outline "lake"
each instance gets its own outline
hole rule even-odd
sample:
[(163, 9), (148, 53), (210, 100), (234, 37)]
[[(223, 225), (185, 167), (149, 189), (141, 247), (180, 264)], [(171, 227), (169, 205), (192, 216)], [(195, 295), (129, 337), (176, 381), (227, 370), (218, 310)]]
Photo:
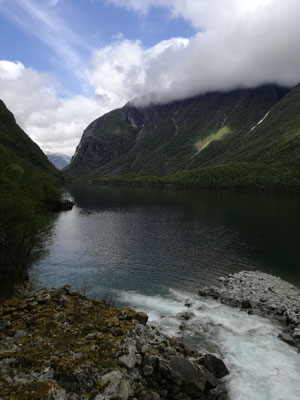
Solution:
[[(224, 380), (231, 400), (298, 400), (300, 396), (300, 358), (297, 350), (277, 338), (282, 329), (278, 323), (228, 307), (214, 300), (200, 298), (196, 292), (201, 286), (217, 284), (220, 276), (246, 269), (257, 269), (278, 275), (296, 284), (300, 285), (299, 268), (300, 252), (299, 197), (268, 194), (257, 194), (148, 188), (130, 188), (89, 185), (66, 186), (66, 194), (75, 201), (76, 205), (72, 211), (59, 213), (56, 217), (52, 241), (49, 245), (49, 255), (34, 266), (32, 274), (40, 286), (59, 286), (71, 284), (86, 294), (107, 299), (118, 304), (126, 304), (148, 313), (149, 321), (169, 336), (175, 336), (196, 350), (212, 352), (224, 360), (231, 373)], [(183, 303), (188, 296), (192, 304), (189, 310), (193, 313), (193, 318), (185, 324), (184, 331), (176, 315), (187, 310)]]
[(220, 276), (246, 269), (257, 269), (278, 275), (298, 285), (300, 281), (300, 197), (290, 195), (258, 194), (154, 188), (135, 188), (93, 185), (89, 184), (73, 184), (66, 187), (66, 194), (77, 203), (72, 211), (60, 213), (56, 218), (52, 240), (49, 246), (49, 254), (33, 268), (33, 275), (37, 277), (41, 286), (60, 286), (67, 283), (97, 296), (106, 296), (120, 290), (135, 290), (144, 294), (167, 294), (170, 288), (193, 292), (205, 285), (216, 284)]

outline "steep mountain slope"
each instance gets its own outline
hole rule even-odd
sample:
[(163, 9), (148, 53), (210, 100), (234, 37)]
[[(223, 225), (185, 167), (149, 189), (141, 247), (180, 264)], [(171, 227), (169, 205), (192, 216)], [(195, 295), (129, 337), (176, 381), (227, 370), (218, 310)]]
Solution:
[(51, 219), (50, 215), (47, 211), (55, 206), (60, 199), (59, 183), (57, 177), (58, 171), (48, 160), (41, 150), (21, 129), (16, 123), (12, 114), (8, 111), (3, 102), (0, 101), (0, 224), (0, 298), (12, 292), (16, 284), (24, 281), (27, 277), (28, 268), (41, 254), (43, 250), (44, 240), (50, 227), (49, 223)]
[(71, 157), (67, 155), (59, 153), (55, 153), (47, 152), (45, 153), (48, 159), (56, 168), (60, 170), (67, 166), (70, 162), (71, 161)]
[[(298, 87), (291, 92), (289, 97), (285, 98), (290, 90), (274, 85), (267, 85), (254, 89), (242, 89), (224, 93), (220, 92), (210, 93), (170, 104), (162, 105), (154, 105), (144, 108), (138, 108), (129, 103), (121, 109), (115, 110), (99, 118), (87, 127), (70, 165), (65, 170), (73, 176), (96, 175), (118, 175), (132, 173), (161, 176), (172, 173), (209, 166), (240, 161), (256, 161), (267, 162), (284, 161), (289, 157), (279, 151), (286, 134), (283, 124), (277, 125), (279, 121), (285, 120), (288, 106), (283, 104), (296, 101)], [(275, 131), (271, 122), (276, 125)]]
[(14, 155), (20, 159), (29, 161), (33, 165), (46, 172), (56, 174), (57, 171), (36, 143), (32, 141), (29, 137), (17, 124), (13, 115), (6, 107), (4, 103), (0, 99), (0, 144), (4, 146), (7, 150), (11, 151)]

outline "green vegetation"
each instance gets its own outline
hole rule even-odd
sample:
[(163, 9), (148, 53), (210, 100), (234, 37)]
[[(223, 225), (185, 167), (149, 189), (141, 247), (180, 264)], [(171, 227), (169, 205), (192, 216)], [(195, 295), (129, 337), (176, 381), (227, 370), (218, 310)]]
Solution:
[(0, 101), (0, 228), (0, 296), (7, 296), (12, 292), (17, 284), (22, 282), (26, 279), (29, 266), (40, 256), (44, 249), (44, 242), (50, 227), (51, 218), (49, 211), (57, 202), (60, 196), (58, 186), (57, 171), (50, 163), (36, 144), (32, 142), (29, 138), (16, 124), (12, 114), (7, 110), (4, 104)]
[[(171, 184), (188, 186), (262, 190), (282, 190), (286, 191), (299, 190), (300, 149), (300, 85), (290, 90), (271, 85), (266, 85), (255, 89), (242, 89), (224, 93), (212, 93), (165, 105), (154, 105), (144, 108), (138, 108), (127, 104), (123, 109), (113, 111), (92, 123), (85, 131), (76, 156), (66, 170), (71, 176), (100, 181), (104, 183), (133, 184)], [(125, 140), (130, 129), (132, 141), (120, 150), (120, 136)], [(109, 159), (104, 157), (109, 146)], [(117, 126), (121, 127), (116, 136)]]
[[(98, 375), (117, 368), (115, 357), (121, 346), (123, 337), (135, 327), (142, 315), (127, 308), (120, 309), (107, 304), (102, 300), (92, 300), (73, 291), (71, 296), (67, 286), (63, 289), (44, 289), (30, 297), (18, 298), (13, 298), (0, 303), (0, 315), (3, 325), (10, 324), (5, 331), (0, 329), (0, 344), (5, 343), (6, 338), (5, 333), (14, 339), (14, 344), (18, 346), (20, 351), (13, 353), (9, 351), (0, 353), (0, 361), (9, 359), (14, 373), (34, 373), (43, 375), (41, 371), (52, 368), (56, 382), (39, 380), (26, 383), (22, 382), (9, 382), (5, 379), (9, 374), (0, 377), (0, 399), (19, 400), (26, 398), (36, 400), (48, 399), (53, 398), (51, 394), (52, 389), (63, 389), (81, 394), (81, 398), (94, 398), (97, 392), (102, 389), (101, 383)], [(26, 335), (16, 335), (16, 332), (23, 332), (26, 328)], [(30, 397), (24, 397), (26, 392), (30, 392)], [(46, 301), (38, 301), (43, 295)], [(82, 371), (80, 380), (78, 370)]]
[[(280, 122), (276, 135), (272, 127), (260, 134), (264, 124), (274, 117), (272, 110), (284, 100), (289, 90), (271, 84), (254, 89), (242, 89), (229, 92), (210, 93), (170, 104), (160, 105), (151, 105), (145, 108), (138, 108), (129, 104), (121, 109), (113, 111), (93, 122), (86, 130), (78, 147), (76, 155), (65, 171), (74, 177), (109, 176), (126, 175), (132, 173), (144, 175), (164, 176), (182, 171), (238, 162), (251, 162), (270, 163), (287, 161), (283, 154), (278, 154), (276, 161), (266, 153), (285, 143), (284, 147), (295, 145), (287, 143), (286, 134)], [(269, 111), (269, 115), (264, 123), (257, 125)], [(297, 103), (300, 108), (300, 95)], [(283, 112), (281, 120), (286, 118)]]
[(95, 183), (123, 185), (177, 186), (197, 188), (228, 189), (262, 191), (284, 191), (291, 192), (300, 190), (300, 170), (294, 166), (279, 164), (273, 165), (257, 163), (235, 163), (186, 171), (161, 177), (133, 174), (129, 174), (116, 177), (97, 177), (90, 180)]

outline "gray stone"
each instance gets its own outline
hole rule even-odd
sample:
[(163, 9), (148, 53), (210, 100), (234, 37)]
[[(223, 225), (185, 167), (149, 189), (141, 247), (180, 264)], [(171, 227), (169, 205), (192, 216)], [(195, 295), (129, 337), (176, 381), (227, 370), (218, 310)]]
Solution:
[(68, 372), (60, 373), (56, 373), (55, 376), (57, 380), (64, 388), (73, 392), (82, 393), (91, 391), (99, 380), (99, 375), (98, 370), (96, 366), (93, 362), (87, 362), (80, 365), (74, 370)]
[(189, 298), (185, 300), (185, 306), (189, 308), (191, 307), (193, 303), (192, 304), (191, 298), (190, 300)]
[(59, 299), (59, 304), (61, 307), (65, 307), (69, 305), (70, 303), (70, 299), (64, 295), (62, 295)]
[(153, 367), (149, 365), (145, 365), (142, 370), (143, 374), (148, 377), (148, 376), (152, 375), (154, 371)]
[(140, 392), (138, 398), (140, 400), (160, 400), (160, 398), (159, 394), (153, 391), (149, 390), (144, 390)]
[(97, 338), (97, 334), (95, 333), (91, 333), (86, 336), (86, 340), (96, 340)]
[(217, 378), (220, 379), (229, 374), (229, 372), (226, 366), (223, 361), (212, 354), (207, 354), (203, 356), (198, 360), (198, 364), (202, 365)]
[(181, 320), (185, 320), (185, 321), (189, 320), (195, 316), (195, 314), (191, 312), (185, 312), (183, 313), (179, 313), (176, 315), (176, 319)]
[(295, 342), (292, 336), (287, 333), (281, 332), (280, 334), (279, 332), (278, 338), (284, 342), (290, 345), (295, 345)]
[(293, 338), (298, 340), (299, 338), (300, 340), (300, 328), (299, 330), (298, 328), (294, 330), (293, 334)]
[(16, 338), (17, 339), (25, 337), (29, 334), (28, 333), (26, 330), (19, 330), (15, 332), (14, 338)]
[(117, 359), (117, 363), (121, 366), (125, 367), (128, 369), (134, 368), (137, 362), (137, 359), (134, 348), (133, 347), (129, 347), (128, 352), (128, 354), (123, 355)]
[(65, 285), (63, 288), (67, 295), (74, 296), (78, 296), (79, 294), (79, 292), (75, 289), (69, 285)]
[(128, 381), (124, 377), (120, 370), (114, 370), (101, 377), (101, 382), (106, 386), (103, 393), (105, 399), (112, 400), (127, 400), (131, 395), (131, 388)]
[(47, 293), (44, 294), (39, 296), (38, 296), (36, 300), (39, 304), (49, 304), (50, 302), (51, 296)]

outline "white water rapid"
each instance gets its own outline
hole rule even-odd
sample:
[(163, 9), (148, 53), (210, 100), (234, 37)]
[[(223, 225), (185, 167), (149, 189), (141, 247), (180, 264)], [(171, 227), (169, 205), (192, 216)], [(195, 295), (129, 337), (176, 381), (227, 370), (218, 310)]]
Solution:
[[(134, 292), (121, 292), (121, 303), (126, 303), (132, 307), (147, 312), (151, 323), (155, 325), (161, 331), (171, 336), (181, 336), (190, 348), (196, 348), (213, 352), (223, 359), (230, 371), (230, 375), (225, 378), (231, 400), (300, 400), (300, 354), (294, 348), (276, 338), (281, 329), (277, 324), (267, 319), (256, 316), (250, 316), (245, 312), (221, 304), (213, 300), (203, 299), (195, 295), (171, 290), (168, 297), (142, 295)], [(184, 327), (179, 328), (183, 322), (175, 318), (177, 313), (187, 311), (196, 314), (192, 319), (184, 323)], [(184, 307), (185, 298), (191, 299), (193, 305), (189, 308)]]

